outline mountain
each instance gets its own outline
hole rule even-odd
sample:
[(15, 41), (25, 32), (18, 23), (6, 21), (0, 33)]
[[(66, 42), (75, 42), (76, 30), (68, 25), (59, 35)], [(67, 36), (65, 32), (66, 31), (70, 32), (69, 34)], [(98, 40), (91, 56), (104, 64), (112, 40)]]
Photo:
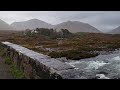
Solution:
[(99, 30), (92, 26), (86, 23), (84, 23), (76, 21), (69, 21), (61, 23), (56, 25), (52, 25), (43, 21), (36, 19), (31, 19), (31, 20), (20, 22), (15, 22), (10, 25), (15, 28), (17, 30), (33, 29), (38, 28), (53, 28), (57, 30), (58, 31), (60, 31), (62, 29), (67, 29), (71, 32), (75, 33), (76, 32), (88, 32), (97, 33), (101, 33)]
[(97, 33), (101, 33), (99, 30), (92, 26), (86, 23), (84, 23), (77, 21), (66, 21), (68, 22), (64, 22), (54, 26), (54, 30), (55, 28), (58, 32), (60, 29), (67, 29), (71, 32), (75, 33), (76, 32), (88, 32)]
[(8, 24), (2, 20), (0, 18), (0, 30), (16, 30)]
[(120, 34), (120, 26), (116, 28), (106, 33), (113, 34)]
[(31, 19), (31, 20), (20, 22), (15, 22), (10, 25), (15, 28), (17, 30), (22, 30), (29, 29), (42, 28), (51, 28), (52, 26), (52, 25), (40, 20), (36, 19)]

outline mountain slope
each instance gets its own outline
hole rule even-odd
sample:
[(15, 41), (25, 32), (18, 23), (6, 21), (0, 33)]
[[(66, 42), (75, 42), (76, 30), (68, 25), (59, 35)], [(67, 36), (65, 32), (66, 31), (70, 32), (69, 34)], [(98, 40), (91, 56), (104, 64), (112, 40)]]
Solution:
[(120, 34), (120, 26), (108, 32), (110, 34)]
[(22, 30), (29, 29), (42, 28), (51, 28), (52, 26), (52, 25), (40, 20), (36, 19), (31, 19), (31, 20), (20, 22), (15, 22), (10, 25), (15, 28), (17, 30)]
[(15, 29), (8, 24), (2, 20), (0, 18), (0, 30), (13, 30)]
[(71, 32), (75, 33), (76, 32), (88, 32), (97, 33), (101, 33), (99, 30), (92, 26), (86, 23), (84, 23), (76, 21), (66, 21), (68, 22), (64, 22), (59, 24), (55, 26), (54, 25), (54, 30), (55, 28), (58, 32), (60, 29), (67, 29)]
[(57, 30), (58, 31), (60, 31), (62, 29), (67, 29), (71, 32), (75, 33), (76, 32), (88, 32), (97, 33), (101, 33), (99, 30), (92, 26), (86, 23), (84, 23), (76, 21), (69, 21), (61, 23), (56, 25), (52, 25), (40, 20), (36, 19), (32, 19), (27, 21), (21, 22), (15, 22), (10, 25), (15, 28), (17, 30), (33, 29), (38, 28), (53, 28)]

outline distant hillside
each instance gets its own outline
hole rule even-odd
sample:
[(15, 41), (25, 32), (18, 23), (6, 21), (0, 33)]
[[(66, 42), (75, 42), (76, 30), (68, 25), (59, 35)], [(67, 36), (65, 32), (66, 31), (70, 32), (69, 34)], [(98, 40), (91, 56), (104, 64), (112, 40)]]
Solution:
[(84, 23), (76, 21), (66, 21), (68, 22), (64, 22), (54, 26), (54, 30), (55, 28), (58, 32), (60, 29), (67, 29), (71, 32), (75, 33), (76, 32), (88, 32), (97, 33), (101, 33), (101, 31), (100, 31), (94, 27), (86, 23)]
[(29, 29), (42, 28), (51, 28), (52, 26), (52, 25), (40, 20), (36, 19), (31, 19), (31, 20), (20, 22), (15, 22), (10, 25), (15, 28), (17, 30), (22, 30)]
[(13, 30), (15, 29), (8, 24), (2, 20), (0, 18), (0, 30)]
[(114, 29), (107, 33), (112, 34), (120, 34), (120, 26)]
[(101, 33), (99, 30), (92, 26), (86, 23), (84, 23), (76, 21), (69, 21), (61, 23), (56, 25), (52, 25), (43, 21), (36, 19), (32, 19), (27, 21), (21, 22), (15, 22), (10, 25), (15, 28), (17, 30), (33, 29), (38, 28), (52, 28), (58, 30), (56, 31), (60, 31), (62, 29), (67, 29), (71, 32), (75, 33), (76, 32), (88, 32), (97, 33)]

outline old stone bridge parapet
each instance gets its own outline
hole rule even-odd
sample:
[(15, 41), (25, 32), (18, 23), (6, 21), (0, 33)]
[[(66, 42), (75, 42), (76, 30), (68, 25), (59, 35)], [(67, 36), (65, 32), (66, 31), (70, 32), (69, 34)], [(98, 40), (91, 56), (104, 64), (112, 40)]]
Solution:
[(79, 72), (77, 71), (71, 66), (67, 64), (65, 64), (65, 63), (53, 58), (50, 58), (49, 56), (38, 53), (28, 49), (19, 45), (8, 42), (3, 42), (0, 44), (0, 48), (3, 48), (6, 56), (8, 56), (12, 59), (19, 69), (20, 69), (24, 72), (28, 79), (77, 79), (79, 75)]

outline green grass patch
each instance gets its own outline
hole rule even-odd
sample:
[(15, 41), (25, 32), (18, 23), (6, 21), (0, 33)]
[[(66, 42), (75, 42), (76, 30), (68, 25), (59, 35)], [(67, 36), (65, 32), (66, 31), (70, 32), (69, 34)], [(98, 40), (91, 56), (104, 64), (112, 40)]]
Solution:
[(26, 78), (25, 75), (21, 70), (17, 69), (17, 66), (15, 64), (11, 64), (10, 67), (10, 71), (14, 78), (17, 79), (25, 79)]
[(11, 61), (10, 57), (5, 57), (5, 64), (11, 65), (10, 66), (10, 72), (15, 79), (25, 79), (25, 75), (22, 71), (17, 68), (16, 64), (14, 64), (12, 60)]
[(11, 65), (13, 63), (11, 59), (9, 57), (5, 57), (5, 64)]

